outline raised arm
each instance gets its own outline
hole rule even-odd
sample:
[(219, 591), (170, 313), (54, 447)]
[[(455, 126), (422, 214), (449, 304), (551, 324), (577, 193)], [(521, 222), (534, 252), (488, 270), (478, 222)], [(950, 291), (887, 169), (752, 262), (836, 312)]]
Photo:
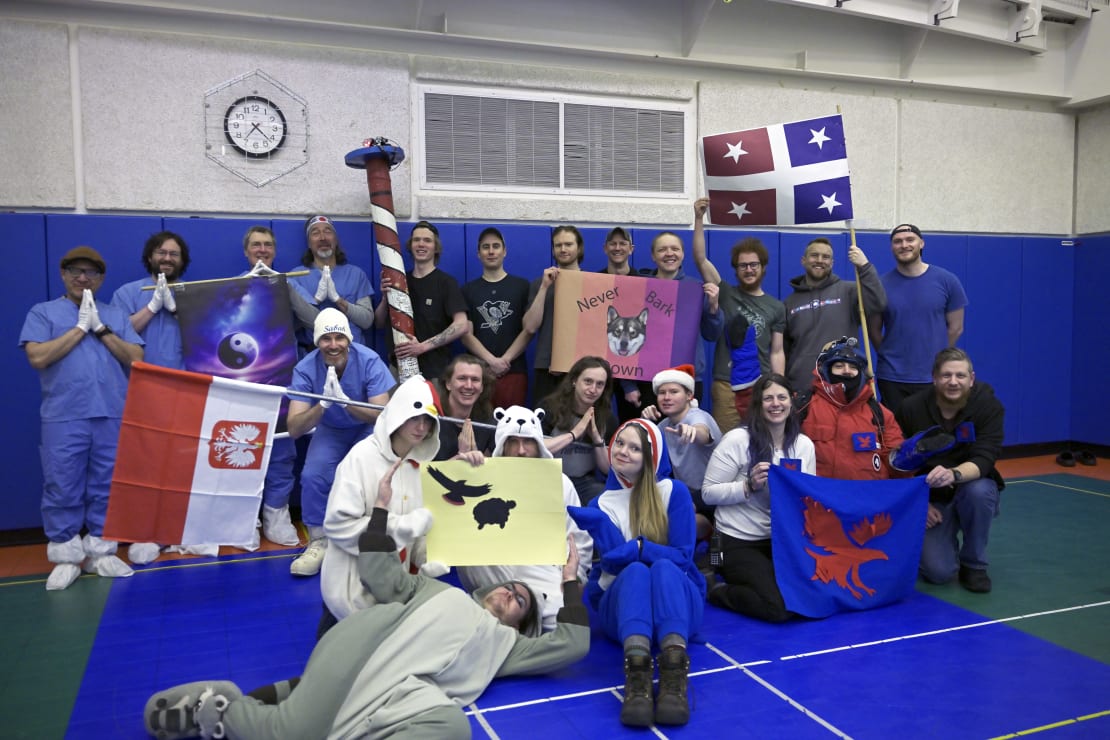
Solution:
[(694, 202), (694, 219), (692, 247), (696, 264), (703, 281), (718, 285), (722, 280), (717, 268), (708, 260), (704, 230), (703, 217), (709, 207), (709, 197), (703, 197)]

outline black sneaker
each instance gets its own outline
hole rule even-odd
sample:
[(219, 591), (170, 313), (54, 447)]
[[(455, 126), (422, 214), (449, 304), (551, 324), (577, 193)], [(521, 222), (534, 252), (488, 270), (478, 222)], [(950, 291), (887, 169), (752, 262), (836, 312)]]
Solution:
[(992, 583), (990, 577), (985, 569), (973, 569), (962, 565), (959, 570), (959, 580), (962, 586), (967, 590), (976, 593), (989, 593), (992, 588)]

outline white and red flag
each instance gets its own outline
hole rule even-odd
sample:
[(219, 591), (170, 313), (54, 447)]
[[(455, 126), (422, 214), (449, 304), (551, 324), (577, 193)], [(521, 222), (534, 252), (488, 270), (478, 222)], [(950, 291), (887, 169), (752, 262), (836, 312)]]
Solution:
[(104, 531), (105, 539), (170, 544), (237, 544), (251, 541), (258, 514), (283, 388), (170, 369), (141, 362), (132, 365)]
[(853, 213), (842, 116), (836, 115), (736, 132), (701, 137), (701, 147), (706, 187), (710, 200), (710, 223), (728, 226), (779, 225), (808, 224), (852, 219)]

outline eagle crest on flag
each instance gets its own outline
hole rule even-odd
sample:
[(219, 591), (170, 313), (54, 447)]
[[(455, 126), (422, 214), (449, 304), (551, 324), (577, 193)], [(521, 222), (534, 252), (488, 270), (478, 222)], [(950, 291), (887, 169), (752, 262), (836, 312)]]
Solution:
[(885, 551), (863, 547), (867, 542), (888, 532), (893, 524), (889, 513), (878, 513), (871, 519), (866, 518), (856, 523), (847, 535), (837, 514), (812, 498), (806, 497), (804, 501), (806, 507), (804, 515), (806, 537), (815, 545), (823, 549), (823, 554), (806, 547), (806, 551), (816, 560), (813, 578), (827, 584), (833, 581), (848, 591), (858, 600), (864, 597), (856, 588), (872, 596), (877, 592), (863, 583), (859, 573), (860, 566), (866, 562), (889, 559)]
[(249, 469), (258, 469), (262, 462), (262, 452), (265, 446), (268, 425), (261, 423), (220, 420), (214, 426), (209, 445), (209, 465), (214, 468)]

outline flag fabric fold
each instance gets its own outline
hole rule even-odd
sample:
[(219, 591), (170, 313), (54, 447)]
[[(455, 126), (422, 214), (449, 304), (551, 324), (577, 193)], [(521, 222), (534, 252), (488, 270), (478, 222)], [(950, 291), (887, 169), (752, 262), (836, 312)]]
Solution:
[(283, 388), (170, 369), (139, 362), (132, 366), (111, 487), (104, 536), (114, 540), (163, 544), (242, 544), (251, 540), (258, 514)]
[(821, 478), (772, 465), (768, 481), (771, 499), (772, 549), (777, 582), (788, 610), (808, 617), (821, 618), (837, 612), (868, 609), (899, 601), (914, 590), (925, 527), (929, 491), (924, 477), (868, 481)]
[(710, 200), (709, 217), (712, 224), (737, 226), (809, 224), (852, 219), (853, 210), (842, 116), (838, 114), (824, 117), (702, 137), (700, 141), (706, 187)]

